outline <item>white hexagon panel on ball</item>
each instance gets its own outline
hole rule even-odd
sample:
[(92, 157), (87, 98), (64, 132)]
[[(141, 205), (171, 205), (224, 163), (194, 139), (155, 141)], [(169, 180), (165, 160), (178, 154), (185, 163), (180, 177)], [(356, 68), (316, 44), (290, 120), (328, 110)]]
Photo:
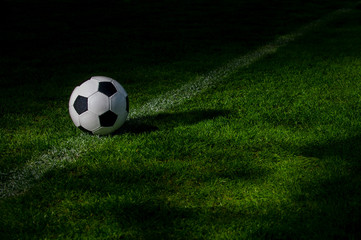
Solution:
[(100, 115), (106, 112), (110, 109), (109, 101), (109, 97), (100, 92), (96, 92), (88, 98), (88, 110), (98, 115)]
[(79, 90), (78, 94), (85, 97), (89, 97), (90, 96), (98, 91), (99, 83), (99, 82), (92, 79), (86, 81), (79, 86)]
[[(115, 124), (117, 128), (124, 124), (124, 122), (125, 122), (129, 112), (129, 107), (128, 96), (124, 96), (124, 95), (122, 92), (118, 91), (117, 93), (113, 95), (110, 99), (110, 109), (119, 116)], [(125, 102), (124, 100), (125, 98)]]
[(88, 131), (92, 132), (100, 128), (100, 123), (98, 115), (92, 112), (88, 111), (85, 112), (79, 116), (80, 124), (81, 127)]

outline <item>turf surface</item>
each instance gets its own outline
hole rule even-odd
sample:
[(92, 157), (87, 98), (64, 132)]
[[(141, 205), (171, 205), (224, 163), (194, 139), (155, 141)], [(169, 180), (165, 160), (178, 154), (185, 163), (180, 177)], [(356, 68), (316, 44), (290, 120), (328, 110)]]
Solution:
[(247, 53), (330, 12), (353, 3), (349, 1), (315, 1), (311, 3), (278, 1), (225, 1), (221, 3), (200, 1), (161, 1), (155, 5), (143, 1), (122, 1), (101, 5), (96, 1), (85, 2), (55, 1), (48, 3), (34, 0), (32, 5), (19, 1), (6, 1), (9, 15), (5, 29), (7, 34), (1, 41), (6, 48), (0, 58), (0, 108), (0, 178), (3, 188), (13, 176), (18, 176), (23, 184), (14, 195), (0, 198), (0, 239), (95, 239), (276, 239), (330, 239), (335, 238), (358, 239), (361, 207), (360, 176), (361, 110), (360, 103), (361, 15), (358, 7), (307, 34), (259, 61), (230, 75), (220, 83), (180, 105), (158, 113), (129, 120), (119, 132), (112, 136), (100, 137), (86, 135), (73, 126), (67, 112), (67, 101), (74, 87), (94, 74), (116, 78), (128, 92), (132, 111), (160, 95), (194, 80), (234, 58)]

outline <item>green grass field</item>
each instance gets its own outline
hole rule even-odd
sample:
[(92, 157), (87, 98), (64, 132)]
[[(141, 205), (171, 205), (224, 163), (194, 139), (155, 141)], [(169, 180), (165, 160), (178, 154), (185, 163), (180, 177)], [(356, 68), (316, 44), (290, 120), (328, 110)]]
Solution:
[[(357, 1), (250, 1), (177, 1), (165, 0), (152, 5), (145, 0), (113, 1), (101, 4), (97, 1), (66, 1), (5, 1), (8, 16), (1, 41), (0, 72), (0, 239), (361, 239), (361, 209), (361, 8)], [(130, 112), (135, 111), (155, 99), (205, 76), (236, 58), (250, 53), (283, 35), (293, 32), (341, 8), (351, 9), (333, 17), (250, 65), (238, 69), (192, 97), (163, 109), (130, 118), (120, 130), (111, 136), (99, 137), (83, 133), (74, 126), (68, 114), (68, 101), (73, 88), (94, 75), (109, 76), (119, 81), (127, 91), (130, 99)]]

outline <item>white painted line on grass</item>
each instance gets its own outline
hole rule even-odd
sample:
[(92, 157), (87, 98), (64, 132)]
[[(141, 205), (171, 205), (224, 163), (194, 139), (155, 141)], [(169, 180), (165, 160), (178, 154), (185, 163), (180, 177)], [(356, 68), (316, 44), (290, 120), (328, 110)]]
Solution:
[(240, 69), (248, 66), (266, 56), (275, 53), (279, 48), (284, 46), (293, 41), (307, 32), (333, 19), (343, 13), (349, 12), (351, 9), (340, 9), (328, 15), (309, 24), (294, 32), (281, 36), (274, 41), (266, 45), (261, 47), (254, 51), (233, 60), (221, 67), (212, 71), (205, 75), (200, 77), (195, 81), (188, 83), (177, 89), (164, 93), (148, 102), (138, 109), (134, 109), (130, 114), (130, 118), (137, 118), (156, 114), (170, 108), (181, 104), (187, 100), (192, 98), (201, 92), (206, 90), (211, 87), (214, 86), (231, 74), (235, 73)]
[(0, 183), (0, 199), (8, 197), (16, 196), (28, 190), (32, 185), (34, 181), (39, 179), (44, 176), (44, 174), (55, 168), (58, 169), (64, 168), (68, 163), (75, 162), (79, 156), (83, 154), (89, 148), (90, 144), (95, 140), (89, 137), (91, 136), (72, 138), (58, 146), (53, 148), (47, 152), (41, 155), (30, 161), (21, 169), (10, 173), (8, 177), (2, 173), (3, 176), (7, 177), (7, 181), (3, 183)]
[[(230, 75), (237, 72), (241, 68), (246, 67), (266, 56), (274, 53), (280, 48), (295, 40), (309, 31), (322, 25), (333, 19), (341, 14), (349, 12), (352, 9), (340, 9), (293, 32), (282, 36), (270, 43), (261, 47), (254, 51), (231, 61), (227, 64), (200, 77), (195, 81), (185, 84), (180, 88), (165, 93), (150, 101), (137, 109), (133, 109), (129, 117), (132, 119), (156, 114), (183, 103), (189, 99), (217, 84)], [(43, 155), (35, 157), (26, 164), (23, 168), (8, 174), (0, 173), (1, 176), (5, 176), (5, 181), (0, 183), (0, 199), (19, 195), (29, 190), (36, 180), (40, 179), (46, 173), (53, 169), (63, 168), (68, 164), (76, 161), (79, 156), (91, 149), (91, 146), (98, 143), (103, 140), (94, 136), (85, 136), (72, 138), (58, 146), (54, 147)]]

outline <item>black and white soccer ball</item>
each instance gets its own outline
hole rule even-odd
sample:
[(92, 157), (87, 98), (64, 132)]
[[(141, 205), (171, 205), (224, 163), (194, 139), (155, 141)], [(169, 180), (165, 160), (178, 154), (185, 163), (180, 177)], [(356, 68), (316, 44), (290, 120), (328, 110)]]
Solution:
[(127, 93), (121, 85), (115, 80), (111, 78), (102, 76), (94, 76), (75, 88), (72, 93), (69, 102), (69, 112), (72, 120), (76, 127), (77, 127), (84, 131), (98, 135), (104, 135), (109, 134), (120, 128), (125, 122), (129, 112), (129, 102)]

